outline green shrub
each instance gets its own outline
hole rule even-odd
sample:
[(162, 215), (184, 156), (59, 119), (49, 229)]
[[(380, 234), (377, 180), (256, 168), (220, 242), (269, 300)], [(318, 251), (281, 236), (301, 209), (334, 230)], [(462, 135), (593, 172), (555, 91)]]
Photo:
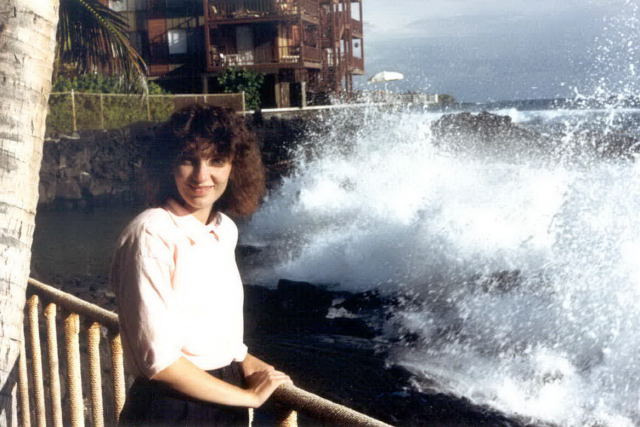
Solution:
[[(111, 96), (107, 94), (121, 94), (122, 81), (116, 77), (97, 74), (86, 74), (78, 76), (60, 76), (54, 81), (53, 92), (65, 92), (61, 94), (54, 94), (50, 96), (49, 105), (49, 113), (47, 117), (47, 135), (64, 133), (69, 134), (73, 132), (71, 90), (81, 92), (74, 95), (77, 129), (109, 129), (120, 128), (139, 121), (165, 121), (174, 110), (174, 104), (170, 94), (166, 93), (160, 86), (153, 82), (148, 83), (149, 95), (167, 95), (167, 97), (146, 97), (136, 94), (132, 94), (128, 96)], [(147, 100), (150, 106), (147, 111)]]
[(259, 73), (243, 69), (232, 68), (228, 68), (216, 78), (225, 93), (234, 93), (245, 92), (245, 101), (247, 109), (258, 109), (261, 105), (261, 92), (264, 79), (264, 75)]
[[(72, 90), (80, 92), (97, 93), (125, 93), (123, 79), (118, 77), (94, 73), (89, 74), (73, 75), (59, 75), (54, 79), (52, 90), (54, 92), (69, 92)], [(147, 82), (148, 94), (168, 94), (159, 85), (154, 82)]]

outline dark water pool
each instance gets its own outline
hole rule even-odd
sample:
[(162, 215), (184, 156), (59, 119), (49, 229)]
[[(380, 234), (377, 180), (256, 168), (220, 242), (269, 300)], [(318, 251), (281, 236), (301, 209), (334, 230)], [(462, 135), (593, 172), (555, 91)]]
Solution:
[(90, 212), (72, 211), (39, 211), (36, 217), (36, 225), (32, 250), (31, 273), (43, 280), (56, 280), (81, 276), (107, 276), (109, 269), (112, 251), (119, 233), (128, 222), (138, 213), (139, 209), (119, 207), (96, 209)]

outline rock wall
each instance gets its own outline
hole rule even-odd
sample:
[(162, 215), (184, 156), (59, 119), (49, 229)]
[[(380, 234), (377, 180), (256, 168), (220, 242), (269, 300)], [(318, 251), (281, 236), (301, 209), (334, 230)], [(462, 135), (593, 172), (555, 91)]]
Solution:
[[(142, 159), (153, 143), (154, 124), (140, 123), (122, 129), (107, 131), (83, 131), (74, 136), (66, 136), (45, 141), (39, 188), (40, 193), (39, 208), (46, 209), (87, 209), (108, 204), (129, 205), (141, 205), (144, 201)], [(267, 169), (269, 185), (273, 185), (290, 170), (290, 154), (297, 141), (303, 137), (308, 120), (298, 117), (286, 118), (272, 117), (268, 118), (251, 116), (247, 118), (248, 125), (253, 129), (263, 150), (263, 156)]]
[(74, 137), (64, 137), (45, 141), (40, 177), (40, 194), (39, 203), (40, 207), (75, 208), (88, 208), (107, 203), (120, 203), (124, 204), (135, 203), (140, 200), (138, 188), (142, 178), (141, 165), (142, 156), (151, 141), (151, 128), (147, 126), (132, 126), (114, 131), (85, 131)]

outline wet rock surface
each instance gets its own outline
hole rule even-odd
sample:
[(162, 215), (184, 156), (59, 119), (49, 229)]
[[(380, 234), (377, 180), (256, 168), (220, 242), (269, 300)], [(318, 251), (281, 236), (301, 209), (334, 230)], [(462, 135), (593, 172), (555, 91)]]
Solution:
[(431, 128), (435, 137), (434, 141), (440, 148), (458, 155), (481, 155), (496, 159), (509, 159), (515, 154), (530, 156), (536, 156), (544, 152), (544, 147), (550, 144), (549, 140), (537, 132), (514, 124), (509, 116), (501, 116), (486, 112), (475, 114), (464, 112), (465, 113), (446, 114), (432, 124)]
[(575, 157), (577, 156), (634, 159), (640, 152), (640, 137), (620, 130), (604, 132), (601, 130), (561, 127), (550, 133), (543, 133), (531, 128), (513, 123), (511, 117), (493, 114), (485, 111), (477, 114), (466, 112), (444, 115), (432, 124), (435, 144), (446, 150), (459, 154), (484, 154), (494, 159), (514, 157), (514, 155), (530, 157), (538, 157), (542, 156), (558, 159), (565, 156)]
[(502, 140), (519, 139), (531, 142), (536, 142), (541, 138), (538, 133), (516, 125), (512, 121), (511, 117), (493, 114), (485, 111), (477, 114), (465, 112), (461, 113), (444, 115), (440, 119), (433, 123), (432, 128), (437, 138), (441, 138), (456, 135), (470, 135), (478, 137), (481, 141), (488, 142), (495, 140)]
[(281, 279), (276, 288), (245, 285), (245, 320), (246, 339), (252, 352), (290, 375), (298, 386), (322, 396), (394, 425), (405, 426), (435, 425), (442, 426), (520, 426), (525, 424), (508, 418), (487, 408), (477, 406), (465, 399), (432, 391), (418, 391), (412, 380), (412, 375), (404, 368), (387, 364), (388, 356), (385, 342), (381, 339), (380, 318), (393, 311), (396, 305), (402, 303), (396, 298), (389, 298), (375, 291), (355, 293), (331, 290), (329, 285), (318, 285)]

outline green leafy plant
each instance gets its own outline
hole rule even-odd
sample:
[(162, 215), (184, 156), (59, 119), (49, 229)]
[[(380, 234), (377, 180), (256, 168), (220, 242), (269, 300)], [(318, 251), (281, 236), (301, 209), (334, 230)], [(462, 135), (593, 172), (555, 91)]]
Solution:
[(60, 0), (60, 15), (57, 34), (56, 71), (72, 68), (80, 74), (96, 72), (122, 77), (120, 81), (128, 93), (132, 91), (146, 93), (146, 64), (127, 36), (129, 29), (126, 19), (119, 13), (112, 10), (100, 0)]
[(242, 69), (232, 68), (228, 68), (216, 78), (225, 93), (234, 93), (245, 92), (245, 100), (246, 106), (250, 109), (258, 109), (261, 105), (261, 96), (262, 86), (264, 82), (264, 75), (253, 71)]
[(110, 96), (106, 94), (115, 94), (122, 95), (122, 78), (95, 73), (79, 75), (60, 75), (53, 83), (53, 93), (50, 97), (49, 105), (50, 109), (47, 118), (47, 135), (53, 135), (63, 133), (71, 133), (73, 129), (73, 110), (70, 92), (75, 91), (74, 98), (77, 125), (78, 129), (111, 129), (123, 127), (135, 122), (146, 121), (165, 121), (174, 110), (174, 104), (170, 94), (164, 91), (160, 86), (153, 82), (148, 82), (148, 94), (153, 95), (168, 95), (164, 97), (146, 97), (137, 95), (125, 96)]

